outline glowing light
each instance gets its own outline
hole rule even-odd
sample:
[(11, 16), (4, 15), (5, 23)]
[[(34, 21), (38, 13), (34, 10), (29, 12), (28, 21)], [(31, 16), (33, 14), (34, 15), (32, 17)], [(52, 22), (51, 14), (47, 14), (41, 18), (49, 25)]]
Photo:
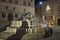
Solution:
[(42, 3), (44, 2), (40, 2), (40, 5), (44, 4)]
[(46, 9), (47, 11), (51, 9), (50, 8), (48, 4)]

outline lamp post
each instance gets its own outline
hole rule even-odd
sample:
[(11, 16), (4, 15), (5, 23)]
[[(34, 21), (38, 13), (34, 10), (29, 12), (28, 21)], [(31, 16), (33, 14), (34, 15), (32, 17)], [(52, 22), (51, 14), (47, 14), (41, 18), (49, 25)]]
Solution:
[(45, 16), (43, 12), (44, 12), (43, 9), (43, 5), (42, 7), (43, 2), (40, 2), (40, 9), (41, 13), (40, 11), (41, 19), (44, 20), (45, 20)]
[(51, 9), (49, 5), (47, 5), (46, 8), (46, 18), (48, 14), (49, 17), (51, 13)]
[(42, 2), (38, 3), (41, 5), (44, 3)]
[(40, 16), (42, 20), (42, 14), (43, 16), (42, 11), (42, 6), (43, 2), (39, 2), (40, 8)]

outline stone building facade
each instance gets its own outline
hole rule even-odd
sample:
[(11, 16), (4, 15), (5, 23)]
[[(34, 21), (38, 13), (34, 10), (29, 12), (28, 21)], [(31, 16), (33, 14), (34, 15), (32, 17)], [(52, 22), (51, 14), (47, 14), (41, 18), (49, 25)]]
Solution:
[[(37, 13), (40, 18), (40, 20), (42, 19), (43, 21), (43, 15), (45, 17), (45, 21), (46, 19), (51, 27), (51, 25), (57, 26), (60, 25), (60, 0), (49, 0), (45, 1), (42, 1), (42, 4), (39, 4), (37, 10), (38, 10)], [(40, 17), (40, 16), (41, 16), (42, 17)]]
[(60, 0), (47, 0), (49, 1), (44, 1), (42, 5), (41, 4), (42, 8), (42, 15), (45, 16), (45, 17), (51, 27), (51, 25), (57, 26), (60, 25), (60, 15), (59, 17), (60, 13)]
[(15, 21), (21, 19), (22, 15), (23, 14), (27, 14), (26, 19), (28, 19), (30, 22), (30, 27), (34, 26), (32, 27), (35, 28), (36, 27), (37, 19), (35, 16), (35, 11), (34, 4), (35, 0), (0, 0), (0, 20), (2, 20), (6, 21), (4, 20), (8, 21), (8, 14), (11, 13), (12, 13), (13, 17), (13, 21)]
[(34, 14), (35, 13), (34, 10), (35, 10), (34, 7), (34, 0), (0, 0), (0, 13), (2, 17), (0, 19), (3, 20), (1, 19), (6, 20), (7, 20), (7, 16), (10, 11), (13, 15), (14, 16), (14, 20), (18, 19), (18, 17), (19, 19), (22, 13), (27, 13)]

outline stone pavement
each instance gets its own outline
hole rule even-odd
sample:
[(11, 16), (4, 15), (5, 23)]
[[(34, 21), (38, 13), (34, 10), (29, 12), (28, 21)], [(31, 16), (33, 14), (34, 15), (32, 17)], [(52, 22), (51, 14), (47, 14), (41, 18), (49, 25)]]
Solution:
[(21, 40), (35, 40), (42, 39), (43, 36), (42, 33), (29, 33), (25, 35), (24, 35)]
[(53, 35), (52, 36), (47, 38), (43, 38), (42, 32), (40, 35), (40, 33), (36, 33), (35, 35), (35, 33), (31, 33), (30, 35), (30, 33), (25, 35), (26, 36), (23, 36), (21, 40), (60, 40), (60, 27), (56, 27), (52, 28), (53, 30)]
[(3, 33), (0, 33), (0, 39), (5, 39), (11, 36), (12, 35), (14, 34), (6, 32), (1, 32)]
[[(53, 36), (52, 36), (48, 38), (43, 38), (43, 34), (41, 33), (28, 33), (21, 38), (21, 40), (60, 40), (60, 27), (54, 27), (53, 30)], [(4, 34), (7, 38), (9, 34), (11, 36), (13, 34), (5, 33), (3, 32), (2, 34), (0, 33), (2, 35)], [(4, 36), (2, 36), (1, 40), (2, 39), (3, 40)], [(0, 37), (1, 37), (1, 36), (0, 35)]]
[(21, 40), (60, 40), (60, 34), (54, 34), (53, 36), (46, 38), (42, 38), (44, 37), (40, 34), (28, 34), (24, 36)]

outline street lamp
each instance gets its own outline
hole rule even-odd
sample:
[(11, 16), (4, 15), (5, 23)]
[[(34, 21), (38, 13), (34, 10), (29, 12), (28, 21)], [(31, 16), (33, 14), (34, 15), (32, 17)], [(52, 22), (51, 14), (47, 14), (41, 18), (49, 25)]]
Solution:
[(40, 7), (40, 11), (39, 15), (42, 20), (42, 6), (43, 2), (41, 0), (39, 3)]
[(46, 8), (46, 15), (49, 15), (50, 17), (51, 13), (51, 9), (49, 5), (47, 5)]
[(45, 16), (42, 12), (42, 6), (43, 2), (40, 2), (40, 6), (41, 10), (40, 9), (42, 16), (42, 20), (45, 20)]
[(44, 3), (42, 2), (38, 3), (41, 5)]
[(50, 10), (50, 6), (48, 5), (47, 4), (46, 11), (49, 11)]

